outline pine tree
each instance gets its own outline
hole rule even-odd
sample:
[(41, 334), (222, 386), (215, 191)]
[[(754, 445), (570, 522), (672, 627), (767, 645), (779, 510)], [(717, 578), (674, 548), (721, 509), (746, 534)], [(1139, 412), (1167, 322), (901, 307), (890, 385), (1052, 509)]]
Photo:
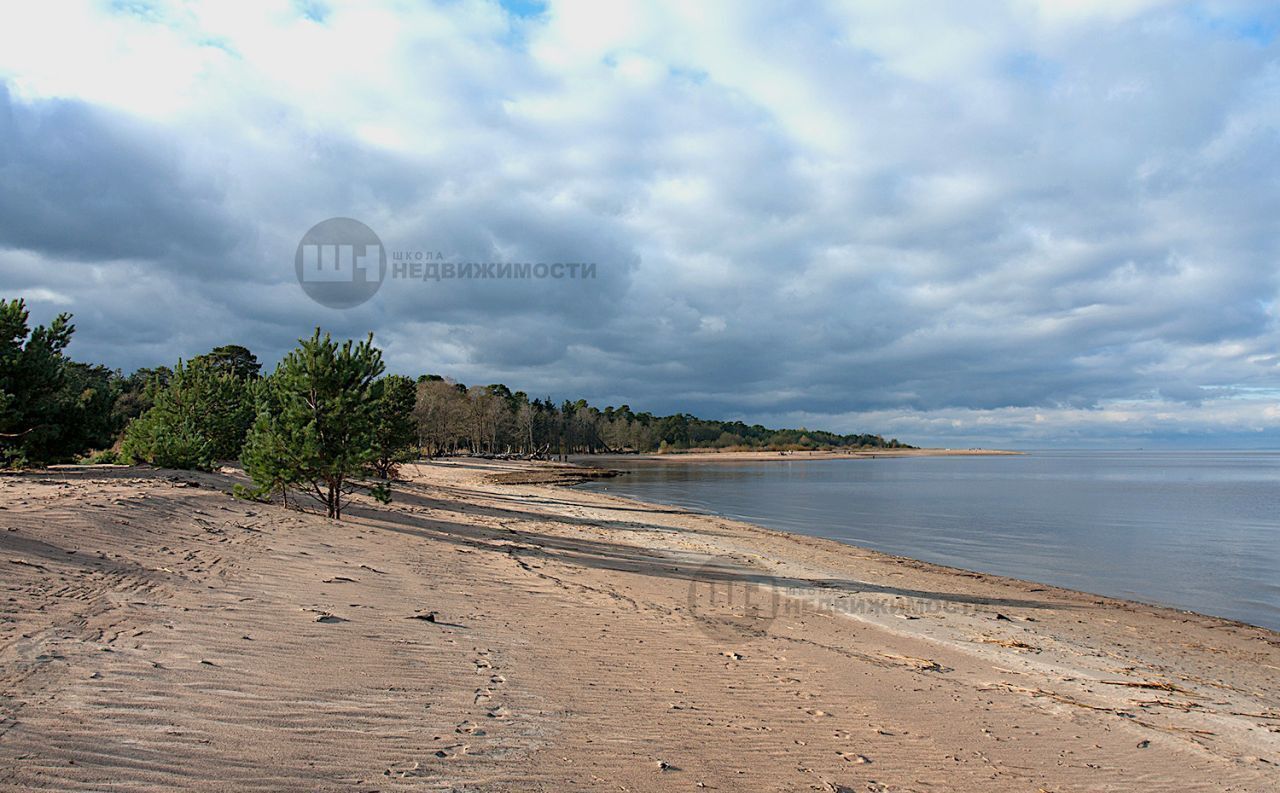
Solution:
[(121, 457), (130, 462), (145, 462), (162, 467), (212, 470), (218, 460), (238, 458), (253, 417), (252, 387), (249, 381), (217, 366), (205, 358), (199, 357), (186, 364), (179, 363), (163, 386), (156, 382), (153, 406), (127, 426), (121, 449)]
[(59, 315), (47, 326), (28, 327), (29, 314), (22, 299), (0, 300), (0, 466), (40, 465), (72, 459), (92, 446), (109, 446), (117, 428), (109, 413), (119, 391), (118, 378), (107, 368), (73, 362), (64, 355), (75, 329), (68, 314)]
[(244, 380), (253, 380), (258, 378), (261, 366), (256, 356), (248, 349), (240, 345), (220, 345), (204, 355), (198, 356), (196, 360), (202, 360), (208, 362), (215, 370), (232, 374)]
[(385, 479), (393, 478), (396, 474), (398, 465), (414, 458), (417, 438), (417, 427), (413, 413), (416, 401), (416, 386), (414, 380), (401, 375), (389, 375), (382, 379), (382, 393), (378, 403), (377, 420), (374, 437), (374, 456), (372, 468), (376, 476)]
[(287, 355), (259, 390), (256, 418), (241, 457), (260, 495), (297, 486), (325, 506), (327, 516), (340, 520), (346, 499), (354, 489), (352, 480), (377, 458), (376, 441), (383, 384), (378, 378), (384, 370), (380, 351), (372, 345), (372, 335), (358, 344), (349, 340), (340, 345), (318, 329), (313, 336)]

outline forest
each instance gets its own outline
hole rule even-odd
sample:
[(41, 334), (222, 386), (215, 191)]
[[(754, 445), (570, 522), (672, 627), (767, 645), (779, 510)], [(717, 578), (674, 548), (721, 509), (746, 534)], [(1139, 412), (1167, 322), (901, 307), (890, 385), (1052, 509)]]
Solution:
[(220, 462), (239, 460), (260, 488), (259, 494), (301, 486), (336, 512), (354, 474), (391, 478), (397, 465), (410, 459), (461, 454), (546, 459), (574, 454), (672, 452), (693, 449), (802, 450), (911, 447), (873, 434), (842, 434), (806, 429), (771, 429), (738, 421), (706, 420), (685, 413), (659, 416), (623, 405), (600, 408), (585, 401), (536, 397), (499, 383), (469, 386), (433, 373), (412, 378), (387, 372), (373, 340), (336, 342), (318, 329), (266, 375), (254, 353), (240, 345), (225, 345), (187, 360), (125, 374), (102, 365), (73, 361), (66, 352), (76, 330), (69, 315), (59, 315), (48, 325), (31, 328), (24, 300), (0, 300), (0, 466), (15, 468), (66, 462), (150, 464), (163, 467), (213, 470)]

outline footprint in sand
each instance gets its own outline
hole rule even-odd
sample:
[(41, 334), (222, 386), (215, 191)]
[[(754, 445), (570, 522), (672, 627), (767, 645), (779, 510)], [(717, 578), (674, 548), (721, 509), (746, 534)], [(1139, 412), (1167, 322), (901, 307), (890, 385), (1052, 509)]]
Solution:
[(441, 759), (455, 759), (463, 756), (469, 753), (471, 747), (467, 744), (460, 744), (443, 748), (433, 753), (435, 757)]
[(383, 775), (395, 778), (408, 778), (416, 775), (420, 768), (420, 763), (416, 762), (400, 764), (384, 770)]
[[(496, 668), (489, 657), (491, 652), (487, 649), (473, 648), (477, 655), (473, 662), (477, 674), (484, 673), (489, 673), (489, 686), (475, 689), (474, 703), (478, 705), (485, 705), (493, 701), (495, 694), (495, 689), (506, 683), (506, 678)], [(487, 718), (500, 719), (507, 719), (510, 715), (510, 711), (503, 705), (497, 704), (488, 706), (485, 714)]]
[(469, 721), (464, 721), (455, 728), (456, 733), (470, 735), (480, 737), (488, 733), (482, 728)]

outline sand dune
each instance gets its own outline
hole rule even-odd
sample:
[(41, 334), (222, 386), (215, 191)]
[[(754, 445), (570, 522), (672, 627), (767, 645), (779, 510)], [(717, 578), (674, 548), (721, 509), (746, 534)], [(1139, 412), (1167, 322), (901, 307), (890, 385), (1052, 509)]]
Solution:
[(344, 522), (229, 497), (235, 477), (126, 469), (73, 470), (0, 477), (0, 790), (528, 790), (917, 791), (1276, 790), (1280, 781), (1280, 636), (1259, 628), (935, 566), (594, 493), (491, 481), (529, 464), (466, 461), (410, 466), (391, 506), (358, 503)]

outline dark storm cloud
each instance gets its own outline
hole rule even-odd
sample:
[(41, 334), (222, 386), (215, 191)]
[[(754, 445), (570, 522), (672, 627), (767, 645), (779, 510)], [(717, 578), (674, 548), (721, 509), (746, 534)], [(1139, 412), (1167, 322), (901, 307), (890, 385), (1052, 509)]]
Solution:
[(162, 263), (178, 260), (207, 262), (226, 258), (241, 241), (241, 233), (226, 218), (225, 189), (211, 173), (195, 170), (183, 161), (184, 147), (161, 130), (76, 100), (13, 101), (8, 85), (0, 81), (0, 175), (5, 189), (0, 192), (0, 240), (8, 247), (34, 250), (84, 261), (144, 259)]

